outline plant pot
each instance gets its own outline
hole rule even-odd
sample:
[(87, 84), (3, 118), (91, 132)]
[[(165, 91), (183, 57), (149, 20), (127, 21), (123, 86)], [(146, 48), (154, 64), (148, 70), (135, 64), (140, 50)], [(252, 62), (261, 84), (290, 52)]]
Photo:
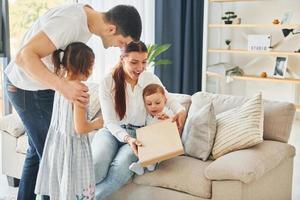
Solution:
[(232, 21), (224, 21), (225, 24), (232, 24)]

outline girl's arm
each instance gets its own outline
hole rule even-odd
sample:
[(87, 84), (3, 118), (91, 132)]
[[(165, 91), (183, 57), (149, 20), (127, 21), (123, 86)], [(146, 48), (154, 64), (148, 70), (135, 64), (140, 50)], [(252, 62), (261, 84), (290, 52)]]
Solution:
[(96, 118), (92, 121), (87, 120), (87, 114), (86, 109), (75, 103), (74, 105), (73, 103), (74, 113), (74, 121), (75, 129), (76, 133), (81, 134), (86, 134), (96, 129), (102, 128), (103, 126), (103, 120), (100, 118)]

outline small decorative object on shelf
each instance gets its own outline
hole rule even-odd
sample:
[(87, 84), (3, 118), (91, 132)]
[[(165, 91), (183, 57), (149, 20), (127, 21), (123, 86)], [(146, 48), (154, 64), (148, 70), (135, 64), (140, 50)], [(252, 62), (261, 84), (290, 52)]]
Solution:
[(288, 57), (277, 57), (276, 60), (275, 68), (274, 69), (273, 76), (280, 78), (284, 78), (285, 76), (286, 70), (287, 72), (287, 67)]
[(222, 17), (222, 20), (224, 20), (224, 23), (227, 24), (232, 24), (233, 21), (231, 20), (237, 18), (237, 14), (236, 16), (235, 13), (232, 11), (227, 11), (226, 13), (225, 11), (225, 16)]
[(276, 25), (276, 24), (280, 24), (280, 21), (278, 19), (274, 19), (272, 23)]
[(231, 49), (231, 45), (229, 44), (231, 44), (231, 40), (227, 39), (225, 41), (226, 47), (229, 51)]
[(262, 72), (260, 75), (260, 77), (265, 78), (267, 78), (267, 73), (266, 72)]
[(266, 51), (270, 49), (271, 45), (271, 35), (263, 34), (251, 34), (253, 35), (248, 35), (248, 51)]
[(226, 76), (226, 82), (228, 83), (232, 81), (233, 81), (232, 75), (233, 76), (243, 76), (244, 74), (244, 72), (240, 67), (236, 66), (236, 67), (226, 70), (225, 74)]
[(300, 49), (299, 49), (293, 52), (297, 53), (300, 53)]
[(235, 24), (241, 24), (241, 18), (239, 17), (240, 18), (236, 18), (234, 21)]

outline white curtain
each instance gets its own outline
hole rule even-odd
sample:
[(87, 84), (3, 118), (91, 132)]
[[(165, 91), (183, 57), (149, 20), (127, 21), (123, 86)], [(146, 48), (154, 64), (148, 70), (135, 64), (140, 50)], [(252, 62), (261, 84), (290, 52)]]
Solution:
[[(131, 5), (135, 7), (138, 11), (141, 16), (142, 22), (142, 31), (141, 40), (147, 44), (153, 44), (155, 40), (154, 39), (155, 32), (154, 28), (155, 14), (155, 0), (79, 0), (79, 3), (83, 3), (91, 5), (95, 10), (102, 12), (108, 11), (111, 8), (115, 6), (120, 4)], [(95, 66), (92, 77), (88, 80), (94, 82), (100, 82), (106, 73), (110, 72), (113, 67), (115, 66), (119, 59), (120, 53), (120, 48), (114, 48), (104, 49), (100, 38), (95, 36), (94, 35), (88, 43), (89, 46), (92, 47), (96, 55)]]

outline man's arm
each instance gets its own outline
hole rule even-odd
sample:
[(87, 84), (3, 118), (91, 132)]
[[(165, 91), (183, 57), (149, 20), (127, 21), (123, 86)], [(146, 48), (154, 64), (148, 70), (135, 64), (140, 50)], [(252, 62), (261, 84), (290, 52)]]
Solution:
[(46, 66), (41, 60), (43, 58), (53, 53), (57, 49), (53, 43), (47, 36), (44, 32), (41, 31), (34, 36), (30, 40), (18, 53), (15, 61), (18, 66), (25, 70), (28, 75), (33, 79), (38, 81), (44, 85), (48, 88), (55, 90), (59, 92), (72, 102), (76, 102), (80, 104), (87, 104), (89, 96), (87, 92), (88, 91), (88, 87), (78, 81), (69, 81), (61, 79), (49, 70)]

